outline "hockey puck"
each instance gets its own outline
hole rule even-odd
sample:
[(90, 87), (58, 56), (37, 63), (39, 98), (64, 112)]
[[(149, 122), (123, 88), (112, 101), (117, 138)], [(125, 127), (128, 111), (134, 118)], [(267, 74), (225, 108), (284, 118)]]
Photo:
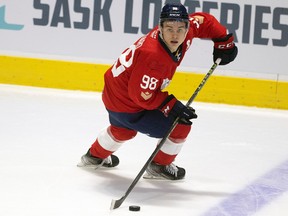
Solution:
[(129, 205), (129, 210), (132, 211), (140, 211), (140, 206), (132, 205), (130, 207)]

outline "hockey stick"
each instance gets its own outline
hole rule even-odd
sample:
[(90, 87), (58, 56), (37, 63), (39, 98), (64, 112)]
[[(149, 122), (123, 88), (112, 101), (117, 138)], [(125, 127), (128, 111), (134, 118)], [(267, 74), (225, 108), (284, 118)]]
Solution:
[[(129, 187), (124, 195), (120, 199), (116, 200), (112, 200), (110, 208), (112, 210), (117, 208), (121, 206), (121, 205), (130, 193), (142, 176), (153, 159), (159, 151), (167, 139), (178, 123), (179, 117), (177, 117), (170, 128), (159, 143), (147, 161), (133, 181)], [(199, 85), (195, 91), (186, 104), (186, 106), (190, 106), (190, 105), (194, 100), (200, 91), (214, 71), (218, 65), (221, 61), (221, 58), (218, 58), (212, 66)]]

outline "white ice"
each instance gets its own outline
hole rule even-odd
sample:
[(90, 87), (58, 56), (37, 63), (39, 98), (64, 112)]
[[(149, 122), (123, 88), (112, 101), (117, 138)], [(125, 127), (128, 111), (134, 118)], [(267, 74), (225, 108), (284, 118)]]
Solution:
[[(216, 215), (234, 216), (232, 210), (235, 206), (242, 209), (238, 215), (275, 216), (287, 216), (288, 212), (287, 202), (288, 198), (286, 178), (288, 170), (277, 170), (277, 166), (288, 160), (288, 111), (194, 102), (192, 105), (196, 110), (199, 117), (194, 122), (192, 130), (184, 146), (175, 163), (185, 168), (187, 173), (186, 178), (180, 182), (157, 181), (141, 179), (119, 209), (110, 210), (111, 199), (118, 199), (122, 197), (155, 148), (157, 140), (139, 133), (134, 139), (124, 144), (116, 154), (120, 159), (119, 166), (110, 170), (85, 170), (76, 166), (81, 157), (95, 140), (99, 131), (108, 126), (108, 118), (99, 93), (38, 88), (7, 85), (0, 85), (0, 216), (87, 216), (93, 215), (97, 216), (162, 215), (170, 216), (181, 215), (208, 215), (209, 210), (219, 206), (222, 201), (227, 200), (244, 189), (248, 189), (257, 179), (269, 181), (265, 187), (273, 187), (273, 194), (267, 193), (264, 189), (252, 196), (252, 200), (247, 200), (244, 194), (238, 194), (241, 199), (235, 201), (225, 213)], [(272, 179), (262, 179), (264, 175), (276, 169), (277, 176)], [(129, 205), (141, 205), (141, 212), (132, 212), (128, 210)], [(268, 200), (262, 207), (259, 203), (262, 199)]]

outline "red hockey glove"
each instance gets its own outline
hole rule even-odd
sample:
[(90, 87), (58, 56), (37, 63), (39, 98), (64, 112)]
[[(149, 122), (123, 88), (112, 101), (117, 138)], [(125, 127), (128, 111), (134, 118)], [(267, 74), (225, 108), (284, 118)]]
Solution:
[(231, 33), (226, 36), (227, 37), (221, 38), (216, 38), (212, 39), (214, 43), (213, 59), (214, 61), (215, 62), (217, 58), (221, 58), (222, 59), (220, 63), (220, 65), (225, 65), (233, 61), (236, 57), (238, 53), (238, 49), (234, 43), (234, 37), (232, 33)]
[(186, 123), (187, 124), (191, 124), (193, 123), (188, 120), (192, 119), (197, 118), (197, 115), (192, 107), (188, 107), (183, 104), (178, 100), (172, 94), (167, 97), (159, 108), (163, 113), (166, 117), (171, 116), (175, 118), (179, 117), (181, 121)]

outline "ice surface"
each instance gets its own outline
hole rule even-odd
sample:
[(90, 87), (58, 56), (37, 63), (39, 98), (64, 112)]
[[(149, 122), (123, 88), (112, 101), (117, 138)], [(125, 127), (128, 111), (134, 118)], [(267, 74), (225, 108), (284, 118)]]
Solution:
[[(140, 180), (134, 189), (118, 210), (110, 211), (111, 200), (121, 198), (155, 148), (157, 140), (140, 134), (126, 144), (117, 152), (120, 162), (119, 166), (110, 170), (93, 170), (78, 168), (76, 164), (94, 141), (99, 131), (108, 126), (108, 118), (99, 93), (72, 91), (4, 85), (0, 85), (0, 216), (58, 216), (113, 215), (117, 216), (142, 215), (158, 215), (229, 216), (247, 215), (266, 216), (286, 216), (288, 211), (287, 176), (288, 147), (287, 143), (288, 121), (288, 111), (203, 103), (196, 102), (192, 104), (199, 117), (194, 122), (192, 130), (184, 146), (175, 163), (185, 168), (187, 172), (185, 180), (177, 182)], [(132, 212), (128, 210), (129, 205), (141, 205), (141, 212)]]

